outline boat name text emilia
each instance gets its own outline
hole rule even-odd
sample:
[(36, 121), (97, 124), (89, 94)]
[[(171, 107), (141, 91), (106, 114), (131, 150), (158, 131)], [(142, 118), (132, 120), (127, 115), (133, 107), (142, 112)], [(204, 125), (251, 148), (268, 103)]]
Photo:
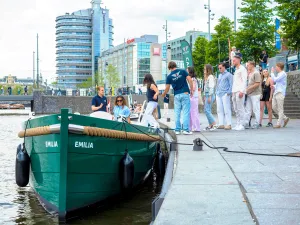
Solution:
[[(91, 142), (80, 142), (76, 141), (75, 144), (75, 148), (84, 148), (89, 149), (93, 148), (93, 143)], [(58, 147), (58, 142), (56, 141), (47, 141), (46, 140), (45, 145), (48, 149), (49, 147), (52, 148)]]

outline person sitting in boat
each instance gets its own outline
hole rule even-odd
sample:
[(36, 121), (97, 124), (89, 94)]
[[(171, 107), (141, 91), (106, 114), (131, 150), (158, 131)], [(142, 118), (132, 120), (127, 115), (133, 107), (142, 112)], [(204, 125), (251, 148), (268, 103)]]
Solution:
[(122, 121), (123, 117), (124, 119), (125, 117), (130, 124), (130, 109), (127, 107), (125, 98), (122, 96), (120, 95), (116, 97), (115, 104), (113, 111), (113, 120), (118, 121)]
[(104, 87), (102, 87), (98, 86), (97, 89), (98, 93), (95, 97), (94, 96), (92, 100), (92, 104), (91, 108), (93, 112), (100, 111), (107, 112), (107, 103), (108, 105), (107, 99), (104, 95)]

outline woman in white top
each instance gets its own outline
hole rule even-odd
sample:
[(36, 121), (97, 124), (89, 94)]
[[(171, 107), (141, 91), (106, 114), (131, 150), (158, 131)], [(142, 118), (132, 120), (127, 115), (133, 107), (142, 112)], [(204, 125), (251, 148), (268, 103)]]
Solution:
[(215, 78), (213, 74), (213, 69), (211, 65), (210, 64), (206, 64), (204, 68), (204, 73), (205, 87), (204, 85), (205, 101), (204, 110), (207, 118), (208, 120), (209, 126), (204, 129), (205, 130), (214, 130), (217, 128), (216, 125), (216, 121), (212, 113), (212, 105), (215, 100)]
[(200, 132), (200, 117), (198, 109), (198, 101), (199, 103), (198, 97), (202, 98), (200, 97), (202, 96), (198, 96), (198, 83), (195, 74), (194, 67), (188, 67), (187, 71), (192, 79), (193, 83), (193, 93), (194, 93), (192, 97), (190, 97), (191, 106), (190, 109), (190, 131)]

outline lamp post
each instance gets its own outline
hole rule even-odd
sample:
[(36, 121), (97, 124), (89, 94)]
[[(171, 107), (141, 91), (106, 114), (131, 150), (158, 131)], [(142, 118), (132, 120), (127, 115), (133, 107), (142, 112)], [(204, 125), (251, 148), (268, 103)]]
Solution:
[(165, 30), (166, 38), (166, 42), (165, 46), (166, 52), (166, 72), (165, 79), (167, 78), (168, 70), (168, 64), (167, 53), (168, 41), (168, 37), (170, 37), (170, 32), (168, 32), (168, 24), (166, 19), (166, 24), (162, 26), (164, 27), (161, 27)]
[(37, 60), (36, 58), (37, 62), (37, 75), (36, 73), (37, 80), (36, 78), (37, 85), (37, 89), (39, 89), (39, 37), (37, 33)]
[(204, 8), (208, 10), (208, 23), (207, 21), (208, 25), (208, 32), (209, 34), (208, 39), (210, 42), (211, 38), (210, 24), (212, 19), (213, 21), (215, 14), (213, 13), (211, 13), (210, 2), (210, 0), (208, 0), (208, 4), (206, 5), (205, 3)]
[(237, 29), (236, 24), (236, 0), (234, 0), (234, 30), (236, 33), (236, 27)]
[(33, 51), (33, 86), (35, 83), (35, 51)]

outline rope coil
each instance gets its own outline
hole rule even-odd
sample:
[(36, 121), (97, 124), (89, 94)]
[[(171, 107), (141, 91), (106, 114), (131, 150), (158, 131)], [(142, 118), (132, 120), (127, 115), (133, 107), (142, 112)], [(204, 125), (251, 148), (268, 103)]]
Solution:
[[(121, 139), (129, 140), (144, 141), (149, 141), (151, 142), (156, 141), (160, 141), (159, 137), (156, 135), (151, 135), (141, 134), (129, 132), (120, 131), (107, 129), (94, 127), (84, 126), (82, 134), (89, 136), (95, 136), (108, 138)], [(47, 135), (52, 133), (50, 129), (50, 126), (44, 126), (42, 127), (38, 127), (34, 128), (26, 129), (26, 137), (30, 137), (43, 135)], [(18, 132), (18, 137), (22, 138), (25, 137), (25, 130)]]

